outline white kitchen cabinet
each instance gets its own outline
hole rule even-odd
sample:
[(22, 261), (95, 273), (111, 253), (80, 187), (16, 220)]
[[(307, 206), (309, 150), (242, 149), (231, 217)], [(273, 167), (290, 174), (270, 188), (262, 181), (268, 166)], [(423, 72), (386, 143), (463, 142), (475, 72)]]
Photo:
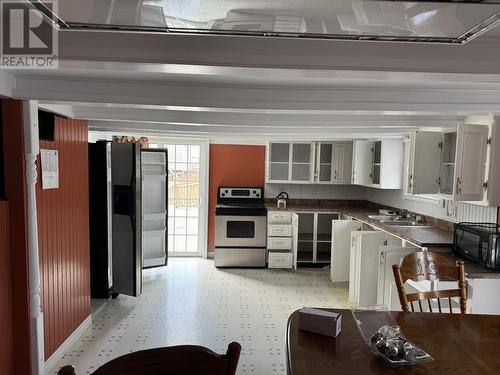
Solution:
[[(339, 214), (335, 212), (300, 212), (296, 214), (297, 216), (297, 236), (292, 236), (296, 250), (296, 258), (298, 263), (302, 265), (318, 264), (329, 264), (331, 260), (332, 221), (339, 219)], [(293, 224), (292, 231), (293, 233)]]
[(271, 183), (310, 183), (313, 181), (314, 169), (314, 153), (315, 151), (314, 142), (296, 142), (292, 143), (280, 142), (270, 142), (267, 148), (266, 182)]
[(364, 140), (355, 140), (353, 144), (352, 183), (358, 185), (364, 185), (366, 186), (371, 185), (371, 176), (370, 178), (373, 157), (371, 151), (373, 146), (373, 142)]
[(317, 144), (315, 172), (315, 182), (322, 184), (351, 184), (352, 163), (353, 147), (353, 141), (350, 142), (318, 142)]
[[(493, 149), (488, 149), (490, 127), (486, 125), (459, 123), (456, 131), (441, 133), (419, 131), (412, 134), (411, 141), (410, 162), (408, 191), (412, 194), (440, 194), (455, 201), (480, 201), (491, 200), (491, 205), (498, 204), (500, 197), (495, 196), (499, 188), (486, 184), (486, 166), (489, 165), (489, 180), (495, 177), (495, 169), (492, 164), (498, 165), (500, 158)], [(488, 186), (488, 191), (484, 188)]]
[(292, 212), (284, 211), (268, 211), (267, 218), (267, 239), (268, 261), (268, 268), (292, 268), (293, 264), (292, 239)]
[(409, 173), (408, 174), (408, 194), (437, 194), (441, 161), (441, 149), (439, 145), (442, 141), (444, 135), (440, 132), (420, 131), (416, 131), (411, 133), (410, 142)]
[(349, 281), (349, 272), (351, 241), (351, 231), (362, 231), (363, 225), (361, 222), (353, 220), (332, 220), (332, 227), (331, 258), (330, 280), (333, 282), (344, 282)]
[(406, 255), (417, 251), (422, 251), (419, 248), (410, 246), (411, 247), (393, 246), (380, 246), (378, 253), (378, 277), (377, 300), (377, 304), (383, 304), (391, 311), (401, 311), (401, 308), (392, 268), (392, 265), (396, 264), (400, 265), (403, 259)]
[(351, 308), (355, 308), (359, 306), (371, 306), (377, 303), (378, 274), (379, 248), (385, 244), (386, 236), (385, 232), (375, 231), (352, 231), (351, 236), (349, 279), (349, 304)]
[(402, 182), (404, 158), (404, 147), (402, 139), (384, 139), (380, 140), (374, 141), (371, 149), (372, 157), (372, 167), (370, 175), (371, 182), (371, 186), (383, 189), (400, 189), (402, 186)]

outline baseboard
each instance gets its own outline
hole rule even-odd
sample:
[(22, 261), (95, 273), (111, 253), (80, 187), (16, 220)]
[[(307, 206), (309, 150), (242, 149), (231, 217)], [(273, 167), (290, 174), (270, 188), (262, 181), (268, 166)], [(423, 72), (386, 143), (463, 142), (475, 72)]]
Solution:
[(91, 328), (92, 324), (92, 317), (90, 314), (63, 343), (59, 347), (45, 362), (46, 373), (50, 373), (65, 354), (87, 329)]

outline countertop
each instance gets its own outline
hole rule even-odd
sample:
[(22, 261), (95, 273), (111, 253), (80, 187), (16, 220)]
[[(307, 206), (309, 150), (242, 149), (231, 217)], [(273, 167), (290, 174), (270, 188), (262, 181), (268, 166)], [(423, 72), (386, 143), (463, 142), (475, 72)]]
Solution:
[(277, 209), (275, 205), (271, 204), (266, 204), (267, 210), (280, 211), (305, 212), (309, 211), (314, 212), (338, 212), (352, 217), (357, 220), (402, 239), (418, 247), (452, 246), (453, 242), (453, 234), (452, 232), (433, 227), (422, 228), (418, 227), (398, 227), (386, 225), (371, 219), (367, 215), (375, 215), (379, 214), (377, 209), (373, 208), (353, 207), (338, 205), (333, 206), (319, 205), (290, 205), (285, 209)]
[(450, 252), (440, 253), (453, 262), (460, 259), (464, 261), (466, 274), (468, 278), (500, 278), (500, 271), (490, 270), (464, 259), (458, 258), (451, 253), (451, 246), (453, 243), (453, 232), (433, 227), (429, 228), (407, 227), (398, 227), (385, 225), (379, 222), (368, 218), (368, 215), (374, 215), (379, 214), (376, 208), (349, 206), (346, 201), (346, 204), (326, 205), (306, 204), (294, 205), (290, 205), (285, 209), (277, 209), (275, 204), (266, 204), (266, 208), (271, 211), (310, 212), (337, 212), (354, 218), (373, 227), (386, 232), (421, 248), (426, 247), (431, 251), (436, 248), (449, 248)]

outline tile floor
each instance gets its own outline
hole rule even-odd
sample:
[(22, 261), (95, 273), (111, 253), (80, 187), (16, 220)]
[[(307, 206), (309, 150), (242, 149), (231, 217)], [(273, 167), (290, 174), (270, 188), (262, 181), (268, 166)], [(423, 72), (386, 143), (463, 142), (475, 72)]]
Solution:
[(205, 346), (217, 352), (224, 353), (230, 341), (237, 341), (243, 346), (237, 373), (241, 375), (252, 374), (261, 375), (286, 373), (285, 362), (285, 335), (287, 319), (291, 312), (305, 306), (346, 308), (348, 295), (347, 284), (331, 284), (328, 279), (328, 271), (323, 269), (303, 269), (298, 271), (261, 269), (216, 269), (212, 260), (185, 258), (172, 258), (166, 268), (146, 270), (144, 274), (143, 294), (137, 298), (122, 296), (110, 301), (94, 315), (92, 326), (70, 350), (50, 374), (54, 374), (59, 367), (68, 364), (75, 365), (78, 375), (91, 373), (101, 365), (115, 357), (134, 351), (153, 347), (186, 344), (196, 344)]

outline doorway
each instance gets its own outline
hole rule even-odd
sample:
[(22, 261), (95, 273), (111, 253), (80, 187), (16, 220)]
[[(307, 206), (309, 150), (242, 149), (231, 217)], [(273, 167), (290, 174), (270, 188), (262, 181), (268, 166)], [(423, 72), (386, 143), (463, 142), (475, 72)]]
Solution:
[(168, 150), (168, 257), (185, 256), (203, 256), (206, 252), (206, 203), (203, 199), (206, 186), (208, 148), (205, 142), (184, 141), (166, 141), (150, 144), (151, 148), (160, 147)]

